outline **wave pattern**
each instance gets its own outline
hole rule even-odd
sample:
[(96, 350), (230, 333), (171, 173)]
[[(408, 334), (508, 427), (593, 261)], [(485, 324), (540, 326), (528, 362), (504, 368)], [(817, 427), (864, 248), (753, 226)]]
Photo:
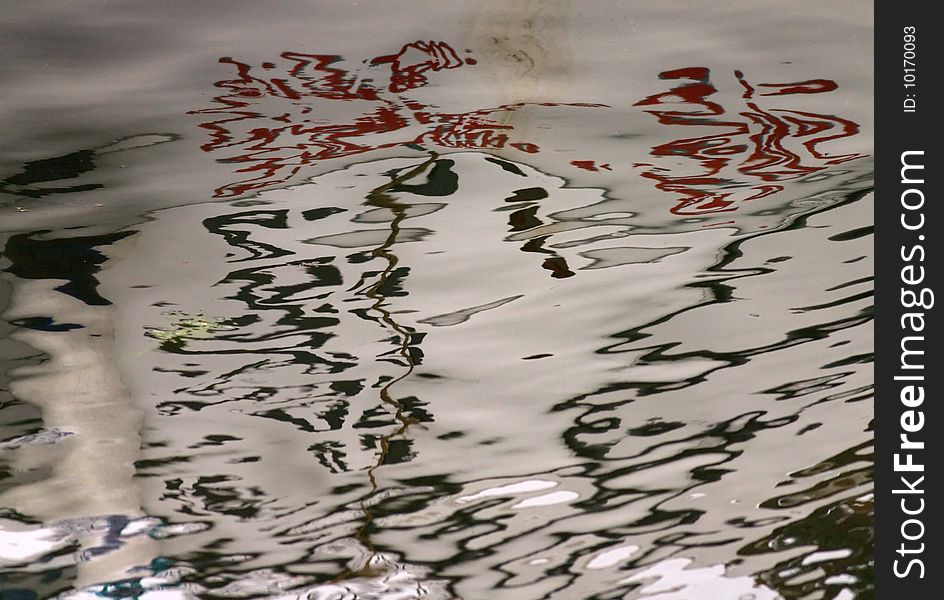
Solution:
[[(447, 112), (405, 94), (429, 83), (428, 74), (476, 64), (473, 58), (460, 59), (459, 53), (443, 41), (418, 41), (404, 45), (397, 54), (374, 57), (352, 72), (342, 67), (342, 56), (282, 52), (279, 62), (265, 62), (257, 68), (225, 56), (220, 62), (235, 67), (238, 77), (215, 83), (223, 91), (213, 99), (217, 106), (192, 112), (196, 115), (210, 118), (199, 125), (210, 132), (211, 140), (202, 146), (203, 151), (227, 154), (220, 160), (237, 165), (238, 181), (217, 188), (216, 197), (238, 196), (287, 183), (306, 166), (325, 161), (393, 149), (511, 149), (532, 154), (540, 151), (536, 144), (512, 138), (513, 128), (500, 117), (530, 105), (552, 107), (561, 103), (514, 103), (462, 112)], [(330, 118), (332, 104), (351, 103), (349, 123)], [(568, 103), (569, 106), (601, 107), (590, 103)]]
[[(189, 112), (205, 137), (196, 153), (222, 163), (225, 180), (208, 185), (201, 202), (155, 210), (121, 224), (35, 228), (0, 234), (0, 595), (20, 598), (539, 599), (853, 598), (872, 594), (872, 325), (871, 174), (856, 121), (808, 102), (838, 107), (842, 91), (832, 78), (773, 79), (699, 65), (665, 70), (645, 83), (651, 91), (605, 104), (538, 95), (542, 77), (565, 82), (546, 46), (527, 19), (491, 23), (496, 34), (481, 56), (446, 41), (421, 39), (363, 60), (289, 50), (261, 63), (220, 58), (225, 69), (210, 106)], [(37, 200), (100, 192), (111, 185), (100, 169), (111, 153), (157, 148), (186, 135), (143, 134), (29, 163), (0, 182), (0, 193)], [(590, 148), (542, 147), (523, 115), (568, 107), (594, 120)], [(482, 63), (506, 59), (522, 82), (494, 103), (457, 101)], [(605, 186), (623, 177), (645, 193), (626, 198)], [(654, 129), (645, 134), (613, 130), (635, 118)], [(555, 162), (576, 179), (535, 166)]]
[(743, 90), (736, 113), (711, 98), (720, 92), (711, 81), (710, 68), (693, 67), (661, 72), (659, 78), (671, 81), (683, 81), (668, 91), (650, 96), (636, 103), (664, 125), (709, 128), (706, 135), (682, 138), (654, 146), (651, 155), (669, 165), (683, 156), (696, 171), (679, 174), (678, 169), (640, 162), (636, 167), (646, 167), (643, 176), (655, 181), (658, 190), (680, 196), (672, 212), (678, 216), (733, 211), (741, 204), (767, 197), (784, 190), (784, 182), (812, 175), (863, 156), (857, 153), (834, 155), (822, 149), (824, 145), (855, 135), (860, 131), (857, 124), (841, 117), (796, 110), (762, 107), (767, 98), (833, 92), (838, 86), (833, 80), (819, 79), (789, 83), (751, 85), (740, 70), (733, 73)]
[[(134, 231), (82, 241), (102, 259), (132, 240), (136, 251), (85, 277), (88, 303), (38, 273), (36, 293), (53, 294), (90, 312), (77, 329), (19, 327), (34, 348), (52, 336), (87, 335), (119, 298), (115, 350), (131, 407), (143, 413), (140, 452), (115, 453), (110, 459), (132, 471), (139, 509), (65, 520), (7, 513), (5, 522), (38, 549), (5, 585), (77, 596), (121, 597), (171, 591), (193, 597), (351, 598), (520, 598), (703, 597), (710, 590), (729, 590), (729, 597), (834, 597), (868, 589), (871, 500), (869, 437), (871, 285), (866, 190), (832, 186), (796, 206), (780, 228), (739, 237), (720, 229), (651, 233), (634, 231), (629, 218), (601, 213), (602, 191), (569, 187), (559, 178), (478, 152), (364, 163), (246, 201), (193, 205), (158, 212)], [(70, 440), (91, 434), (48, 430), (5, 443), (14, 456), (50, 445), (68, 454)], [(37, 232), (6, 242), (6, 273), (26, 281), (22, 248), (64, 243)], [(108, 584), (82, 573), (86, 566), (126, 552), (133, 567)], [(4, 504), (17, 506), (17, 492), (48, 494), (68, 473), (18, 482)], [(67, 303), (42, 314), (7, 314), (11, 323), (66, 323)]]

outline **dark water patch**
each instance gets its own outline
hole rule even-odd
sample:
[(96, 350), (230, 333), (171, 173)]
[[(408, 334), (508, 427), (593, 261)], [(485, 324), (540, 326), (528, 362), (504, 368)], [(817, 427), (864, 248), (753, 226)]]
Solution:
[(74, 323), (57, 323), (52, 317), (30, 317), (26, 318), (11, 320), (10, 323), (17, 326), (36, 330), (53, 332), (58, 331), (67, 331), (73, 329), (80, 329), (84, 326)]
[(65, 187), (36, 187), (36, 184), (76, 178), (95, 169), (93, 160), (95, 152), (91, 150), (81, 150), (63, 156), (39, 160), (26, 163), (21, 173), (3, 179), (0, 185), (0, 191), (30, 198), (40, 198), (49, 194), (83, 192), (102, 188), (104, 184), (83, 184)]
[(505, 199), (506, 202), (515, 202), (536, 201), (544, 199), (548, 197), (547, 191), (541, 188), (526, 188), (524, 189), (515, 190), (513, 195)]
[(828, 239), (832, 241), (847, 241), (856, 239), (874, 234), (874, 226), (869, 226), (855, 229), (834, 235)]
[(515, 164), (492, 157), (486, 157), (485, 160), (501, 167), (505, 171), (519, 175), (523, 177), (526, 177), (525, 173), (520, 170)]
[(447, 159), (435, 160), (429, 172), (425, 183), (415, 184), (397, 183), (390, 187), (389, 191), (395, 193), (407, 193), (434, 197), (449, 196), (456, 193), (458, 186), (458, 176), (452, 169), (454, 162)]
[(66, 284), (55, 287), (59, 291), (92, 306), (109, 305), (109, 301), (100, 296), (97, 290), (98, 282), (94, 275), (107, 258), (95, 248), (111, 245), (136, 233), (131, 231), (95, 236), (46, 239), (36, 238), (48, 233), (46, 230), (10, 236), (1, 255), (12, 263), (3, 270), (23, 279), (40, 279), (67, 280)]
[[(48, 209), (75, 230), (42, 223), (14, 231), (3, 256), (12, 299), (0, 328), (39, 350), (7, 360), (0, 392), (4, 447), (0, 504), (14, 507), (1, 532), (31, 526), (38, 540), (72, 534), (79, 543), (50, 551), (63, 579), (40, 590), (120, 597), (165, 593), (207, 597), (516, 598), (620, 598), (674, 593), (686, 598), (868, 597), (870, 479), (871, 321), (868, 167), (860, 130), (871, 67), (835, 41), (862, 32), (830, 7), (809, 5), (822, 19), (799, 17), (782, 26), (808, 35), (830, 25), (815, 47), (790, 46), (792, 66), (782, 67), (783, 41), (756, 25), (769, 11), (744, 4), (726, 8), (723, 30), (700, 14), (663, 7), (640, 9), (633, 18), (708, 50), (723, 39), (743, 68), (715, 66), (710, 51), (673, 54), (603, 35), (627, 23), (618, 9), (575, 17), (549, 5), (479, 7), (465, 17), (425, 6), (422, 28), (411, 13), (378, 6), (367, 20), (343, 10), (299, 9), (289, 21), (275, 12), (198, 9), (174, 30), (176, 54), (157, 54), (132, 73), (101, 63), (103, 87), (82, 102), (134, 108), (135, 120), (168, 120), (181, 132), (196, 125), (201, 135), (165, 154), (133, 141), (98, 149), (51, 163), (28, 166), (7, 187), (42, 191), (92, 181), (105, 153), (141, 147), (141, 161), (117, 175), (133, 207), (108, 217), (126, 228), (110, 237), (81, 234), (91, 217), (65, 204)], [(14, 567), (19, 590), (50, 569), (41, 556)], [(86, 420), (74, 435), (42, 444), (58, 416)], [(166, 24), (166, 16), (132, 3), (134, 22)], [(220, 32), (219, 54), (207, 55), (206, 31)], [(91, 496), (60, 485), (71, 477), (95, 490)], [(106, 397), (115, 407), (106, 415), (93, 412)], [(86, 524), (61, 519), (66, 511), (82, 514)], [(112, 184), (89, 192), (113, 199)], [(43, 220), (31, 206), (22, 223)], [(315, 47), (296, 36), (301, 22)]]

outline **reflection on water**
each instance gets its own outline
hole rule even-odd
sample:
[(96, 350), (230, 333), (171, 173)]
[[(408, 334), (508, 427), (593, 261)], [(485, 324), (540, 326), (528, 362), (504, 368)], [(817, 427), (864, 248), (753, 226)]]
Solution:
[[(823, 93), (837, 90), (835, 81), (820, 79), (792, 83), (751, 85), (740, 71), (733, 73), (744, 90), (741, 99), (744, 109), (735, 115), (725, 116), (726, 108), (709, 98), (719, 92), (710, 81), (710, 69), (698, 67), (662, 72), (660, 78), (670, 80), (689, 80), (666, 92), (650, 96), (636, 103), (665, 125), (722, 128), (721, 132), (694, 138), (684, 138), (652, 147), (651, 155), (663, 160), (684, 157), (697, 163), (701, 171), (694, 174), (679, 174), (672, 168), (638, 163), (649, 168), (642, 175), (658, 182), (658, 190), (683, 196), (671, 211), (682, 216), (711, 212), (730, 212), (737, 209), (737, 204), (765, 198), (784, 190), (783, 182), (805, 177), (851, 160), (862, 158), (861, 154), (833, 155), (817, 148), (837, 140), (858, 134), (859, 128), (856, 123), (839, 117), (779, 108), (765, 110), (758, 106), (755, 94), (760, 97)], [(725, 177), (726, 168), (734, 162), (736, 173)]]
[[(238, 165), (240, 180), (214, 190), (217, 197), (236, 196), (286, 183), (307, 164), (394, 148), (493, 149), (513, 148), (524, 153), (538, 153), (537, 145), (508, 137), (512, 126), (492, 116), (512, 112), (534, 103), (516, 103), (452, 114), (406, 96), (406, 92), (429, 84), (425, 72), (477, 64), (474, 58), (460, 59), (457, 52), (446, 42), (416, 42), (404, 45), (398, 53), (365, 60), (352, 71), (335, 65), (342, 62), (342, 56), (282, 52), (278, 63), (264, 61), (259, 69), (224, 56), (219, 62), (234, 65), (239, 78), (216, 82), (216, 87), (225, 91), (213, 99), (219, 106), (194, 112), (212, 118), (200, 125), (211, 133), (211, 141), (201, 147), (208, 152), (227, 152), (225, 161)], [(350, 102), (348, 122), (325, 118), (325, 103)], [(584, 103), (569, 103), (573, 106), (598, 106)], [(544, 106), (554, 106), (558, 103), (540, 103)]]
[[(871, 398), (871, 175), (859, 124), (841, 111), (844, 87), (830, 78), (836, 69), (767, 78), (761, 65), (722, 81), (723, 69), (670, 68), (603, 103), (599, 94), (569, 89), (550, 99), (521, 84), (509, 102), (462, 102), (457, 74), (502, 72), (495, 60), (514, 61), (517, 77), (557, 78), (531, 29), (562, 27), (563, 19), (516, 16), (490, 23), (490, 42), (402, 41), (396, 53), (366, 53), (363, 60), (299, 49), (270, 60), (219, 61), (237, 73), (217, 82), (212, 105), (189, 112), (193, 136), (141, 134), (29, 161), (3, 180), (2, 192), (31, 200), (101, 194), (108, 189), (107, 156), (185, 146), (218, 160), (226, 176), (180, 202), (148, 205), (111, 228), (89, 219), (53, 226), (36, 219), (0, 235), (0, 591), (17, 598), (550, 598), (758, 599), (869, 597), (872, 591)], [(590, 141), (540, 137), (555, 127), (586, 131)], [(630, 114), (648, 129), (628, 135), (609, 123)], [(636, 195), (612, 183), (632, 179)]]
[[(101, 148), (79, 150), (65, 155), (27, 162), (19, 173), (0, 180), (0, 193), (34, 199), (56, 194), (85, 192), (97, 190), (105, 186), (101, 183), (82, 183), (60, 187), (63, 180), (75, 179), (94, 171), (96, 158), (106, 154), (147, 147), (178, 140), (179, 136), (172, 134), (142, 134), (119, 139)], [(54, 187), (43, 185), (53, 182)]]

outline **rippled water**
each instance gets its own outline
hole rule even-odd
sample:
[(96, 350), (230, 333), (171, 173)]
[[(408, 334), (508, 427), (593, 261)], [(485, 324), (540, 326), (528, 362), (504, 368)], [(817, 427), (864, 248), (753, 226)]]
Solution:
[(4, 50), (0, 194), (0, 592), (2, 598), (648, 598), (665, 599), (871, 598), (872, 512), (871, 14), (854, 3), (702, 3), (433, 3), (129, 3), (121, 7), (44, 2), (12, 8), (0, 24)]

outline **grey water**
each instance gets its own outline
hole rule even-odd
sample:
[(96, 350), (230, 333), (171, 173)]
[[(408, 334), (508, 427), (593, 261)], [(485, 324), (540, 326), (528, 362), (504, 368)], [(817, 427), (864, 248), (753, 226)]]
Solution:
[(42, 2), (6, 6), (0, 20), (0, 468), (0, 598), (555, 599), (747, 600), (872, 598), (872, 9), (857, 2), (394, 2)]

